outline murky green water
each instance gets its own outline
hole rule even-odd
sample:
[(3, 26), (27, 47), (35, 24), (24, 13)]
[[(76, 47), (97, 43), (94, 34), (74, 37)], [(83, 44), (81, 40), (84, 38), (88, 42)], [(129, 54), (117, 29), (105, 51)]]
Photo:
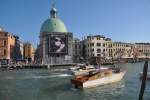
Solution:
[[(139, 72), (141, 72), (143, 68), (143, 63), (137, 63), (135, 64), (119, 64), (118, 66), (122, 67), (127, 70), (127, 72), (123, 80), (117, 83), (101, 86), (94, 88), (81, 90), (73, 88), (70, 83), (70, 81), (71, 75), (67, 74), (67, 70), (63, 69), (63, 68), (59, 70), (44, 70), (46, 69), (38, 70), (25, 70), (27, 69), (15, 71), (17, 70), (11, 71), (0, 71), (0, 100), (138, 100), (139, 90), (140, 90), (141, 82), (139, 79)], [(147, 86), (145, 91), (144, 100), (150, 100), (150, 82), (147, 82)]]

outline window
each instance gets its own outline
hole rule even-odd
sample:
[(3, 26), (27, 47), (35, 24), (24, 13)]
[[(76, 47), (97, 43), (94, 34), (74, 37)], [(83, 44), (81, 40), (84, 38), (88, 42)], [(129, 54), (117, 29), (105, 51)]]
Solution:
[(7, 34), (7, 33), (4, 34), (6, 38)]
[(101, 46), (101, 43), (97, 43), (97, 46)]
[(110, 47), (112, 47), (112, 44), (110, 44)]
[(0, 48), (0, 55), (2, 55), (2, 50)]
[(94, 46), (94, 43), (91, 43), (91, 46)]
[(101, 53), (101, 49), (97, 49), (97, 53)]
[(94, 52), (94, 49), (91, 50)]
[(6, 46), (6, 40), (4, 40), (4, 46)]
[(4, 49), (4, 57), (6, 54), (6, 49)]
[(75, 45), (75, 49), (77, 49), (77, 45)]
[(103, 47), (105, 47), (105, 43), (103, 43)]
[(103, 52), (105, 52), (105, 49), (103, 49)]
[(100, 40), (100, 37), (97, 37), (97, 40)]
[(101, 56), (101, 54), (97, 54), (97, 56)]

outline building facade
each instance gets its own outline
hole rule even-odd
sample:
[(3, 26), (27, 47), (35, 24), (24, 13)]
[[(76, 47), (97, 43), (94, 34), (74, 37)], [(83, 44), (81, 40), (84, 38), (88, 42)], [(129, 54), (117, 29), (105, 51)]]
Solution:
[(112, 51), (111, 46), (112, 48), (112, 42), (110, 38), (105, 38), (104, 36), (98, 35), (94, 35), (96, 36), (87, 36), (87, 37), (84, 41), (85, 49), (84, 47), (85, 51), (85, 58), (88, 59), (92, 57), (98, 57), (110, 59), (112, 55)]
[(82, 51), (81, 47), (81, 43), (80, 39), (76, 38), (74, 38), (73, 41), (73, 62), (76, 63), (81, 62), (82, 59), (81, 56), (82, 58), (81, 53), (81, 49)]
[(5, 60), (7, 63), (13, 59), (13, 56), (15, 44), (15, 37), (10, 33), (9, 33), (2, 29), (0, 29), (0, 60), (3, 61)]
[(137, 54), (138, 58), (146, 58), (146, 57), (150, 58), (150, 43), (135, 43), (134, 45), (135, 47), (138, 51), (138, 56)]
[(132, 54), (133, 53), (132, 48), (132, 44), (123, 42), (113, 42), (112, 51), (113, 49), (113, 59), (115, 59), (128, 58), (133, 57)]
[(115, 42), (113, 41), (109, 38), (107, 38), (101, 35), (91, 35), (84, 38), (85, 39), (80, 42), (80, 48), (78, 49), (82, 49), (79, 51), (83, 51), (78, 54), (86, 60), (84, 61), (88, 61), (90, 58), (97, 57), (105, 59), (106, 62), (110, 61), (119, 60), (124, 60), (122, 61), (129, 59), (134, 59), (147, 58), (145, 57), (150, 58), (150, 43), (131, 43), (119, 42)]
[(24, 56), (23, 58), (24, 55), (23, 54), (24, 49), (23, 48), (23, 43), (19, 38), (18, 36), (14, 35), (15, 40), (15, 44), (14, 48), (13, 59), (14, 57), (15, 61), (19, 61), (23, 60)]
[(24, 60), (25, 58), (28, 62), (29, 63), (33, 62), (34, 60), (35, 49), (33, 47), (31, 43), (27, 42), (26, 43), (25, 42), (23, 46), (24, 52)]

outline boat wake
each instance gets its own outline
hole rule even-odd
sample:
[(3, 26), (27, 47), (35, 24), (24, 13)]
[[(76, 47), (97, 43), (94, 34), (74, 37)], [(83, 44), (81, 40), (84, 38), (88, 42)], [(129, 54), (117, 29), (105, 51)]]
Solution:
[(57, 75), (51, 75), (51, 78), (60, 77), (69, 77), (73, 75), (67, 74), (59, 74)]
[(57, 76), (57, 78), (70, 77), (72, 75), (66, 74), (55, 74), (57, 75), (53, 75), (43, 76), (32, 76), (18, 77), (8, 77), (5, 79), (43, 79), (52, 78), (56, 78)]
[(71, 90), (74, 91), (78, 91), (80, 89), (74, 88), (76, 87), (71, 87)]
[(51, 71), (67, 71), (69, 69), (51, 69)]

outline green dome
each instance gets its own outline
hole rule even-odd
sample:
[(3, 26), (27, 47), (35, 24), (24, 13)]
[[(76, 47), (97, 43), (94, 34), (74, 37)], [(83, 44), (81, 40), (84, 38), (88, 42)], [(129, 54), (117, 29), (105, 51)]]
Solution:
[(41, 34), (44, 33), (58, 32), (67, 32), (67, 29), (64, 23), (58, 18), (48, 18), (42, 25), (40, 32)]

